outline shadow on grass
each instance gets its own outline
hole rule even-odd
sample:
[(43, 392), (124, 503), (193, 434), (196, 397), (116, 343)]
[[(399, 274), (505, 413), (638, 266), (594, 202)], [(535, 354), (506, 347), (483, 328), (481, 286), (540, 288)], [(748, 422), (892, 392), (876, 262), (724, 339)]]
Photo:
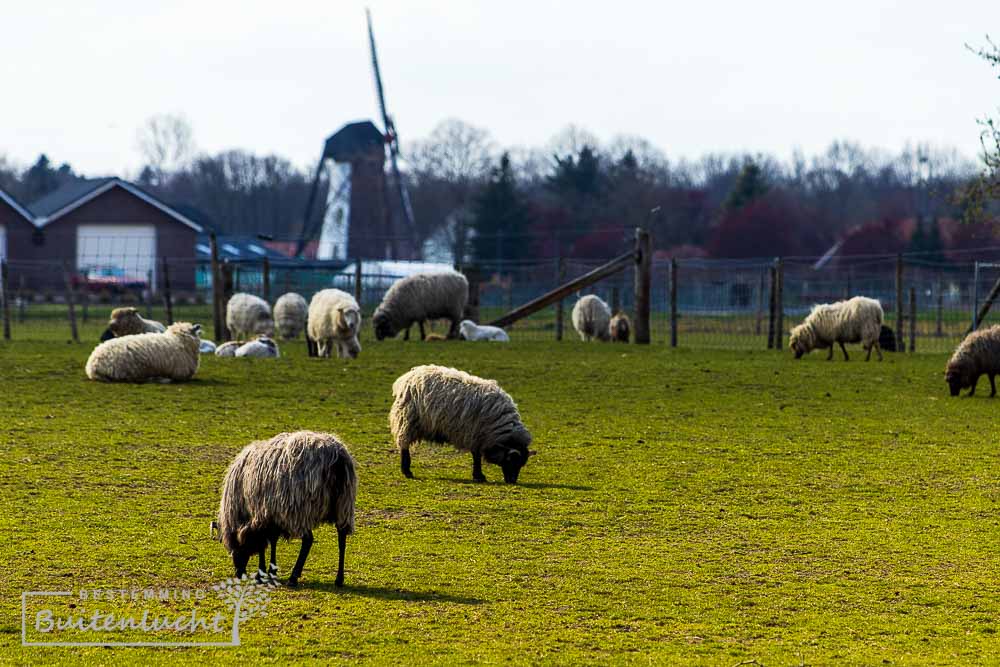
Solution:
[(426, 602), (446, 602), (458, 604), (473, 605), (483, 604), (487, 601), (476, 598), (460, 596), (431, 591), (421, 592), (395, 588), (346, 585), (342, 588), (336, 587), (333, 582), (301, 582), (300, 588), (306, 590), (314, 590), (328, 592), (339, 592), (392, 601), (399, 600)]
[[(581, 485), (535, 482), (520, 482), (510, 486), (522, 487), (532, 489), (559, 489), (579, 491), (595, 491), (594, 487)], [(501, 477), (495, 480), (489, 480), (485, 483), (481, 482), (477, 482), (468, 478), (440, 478), (443, 481), (473, 486), (488, 484), (507, 486)]]

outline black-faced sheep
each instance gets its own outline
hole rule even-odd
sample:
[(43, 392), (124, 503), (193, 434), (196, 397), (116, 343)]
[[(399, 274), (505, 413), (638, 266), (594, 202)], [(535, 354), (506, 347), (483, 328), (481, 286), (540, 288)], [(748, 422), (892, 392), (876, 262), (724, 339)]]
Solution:
[(595, 339), (607, 342), (610, 338), (609, 328), (611, 316), (611, 311), (605, 302), (595, 295), (586, 295), (579, 299), (573, 307), (571, 317), (574, 328), (585, 342)]
[(389, 417), (389, 426), (400, 454), (401, 471), (408, 478), (412, 478), (410, 450), (411, 445), (421, 440), (451, 444), (459, 451), (471, 452), (473, 460), (473, 481), (486, 482), (482, 470), (482, 459), (501, 467), (506, 483), (516, 483), (521, 469), (534, 452), (527, 450), (533, 438), (523, 424), (516, 405), (510, 396), (493, 380), (486, 380), (455, 369), (432, 365), (414, 367), (395, 381), (392, 388), (394, 400)]
[(179, 322), (172, 325), (163, 333), (146, 333), (113, 338), (98, 345), (92, 352), (86, 364), (86, 373), (89, 379), (112, 382), (181, 381), (190, 379), (197, 371), (200, 360), (200, 325)]
[(297, 338), (301, 332), (305, 330), (309, 307), (304, 297), (294, 292), (289, 292), (279, 297), (274, 306), (273, 315), (277, 331), (283, 340), (291, 340)]
[(980, 376), (986, 373), (990, 382), (992, 398), (996, 393), (995, 376), (1000, 373), (1000, 325), (996, 325), (972, 332), (959, 344), (946, 366), (945, 377), (950, 389), (951, 396), (958, 396), (962, 388), (971, 387), (968, 396), (973, 396)]
[(145, 319), (140, 316), (137, 309), (132, 307), (115, 308), (111, 314), (106, 330), (102, 334), (100, 340), (103, 342), (115, 337), (145, 333), (163, 333), (167, 328), (160, 322)]
[(414, 274), (397, 281), (388, 290), (373, 316), (373, 326), (377, 340), (395, 337), (399, 331), (407, 330), (414, 322), (420, 325), (421, 339), (425, 339), (424, 320), (450, 319), (449, 338), (456, 338), (468, 298), (468, 283), (464, 275), (454, 272)]
[(481, 341), (510, 342), (509, 336), (504, 329), (495, 326), (485, 325), (478, 325), (470, 320), (463, 320), (460, 325), (460, 337), (465, 340), (470, 341)]
[(619, 311), (610, 320), (609, 328), (610, 338), (612, 342), (617, 342), (628, 343), (630, 339), (631, 324), (630, 320), (626, 314)]
[(226, 324), (232, 340), (248, 339), (258, 335), (272, 336), (274, 332), (274, 323), (269, 304), (258, 296), (240, 292), (232, 295), (227, 304), (226, 315)]
[[(278, 538), (302, 538), (298, 559), (288, 579), (289, 586), (296, 586), (313, 542), (312, 530), (324, 523), (335, 524), (338, 534), (339, 562), (335, 585), (343, 586), (346, 537), (354, 531), (357, 478), (354, 460), (345, 445), (334, 434), (300, 431), (278, 434), (269, 440), (253, 442), (242, 450), (228, 468), (223, 482), (217, 522), (212, 526), (219, 529), (221, 541), (232, 557), (237, 579), (243, 577), (252, 554), (259, 554), (258, 578), (273, 577), (277, 571), (275, 552)], [(271, 546), (271, 566), (265, 572), (265, 552)]]
[(307, 327), (308, 338), (317, 343), (319, 357), (330, 357), (335, 347), (340, 358), (356, 358), (362, 349), (358, 337), (362, 322), (361, 309), (352, 295), (337, 289), (325, 289), (315, 294), (310, 302)]
[(791, 330), (789, 346), (797, 359), (814, 349), (829, 349), (827, 360), (831, 360), (833, 355), (833, 344), (840, 344), (845, 361), (849, 359), (844, 343), (860, 343), (867, 352), (866, 361), (870, 359), (872, 349), (874, 348), (881, 362), (882, 354), (879, 344), (879, 337), (884, 317), (882, 307), (877, 300), (861, 296), (830, 304), (815, 305), (804, 322)]

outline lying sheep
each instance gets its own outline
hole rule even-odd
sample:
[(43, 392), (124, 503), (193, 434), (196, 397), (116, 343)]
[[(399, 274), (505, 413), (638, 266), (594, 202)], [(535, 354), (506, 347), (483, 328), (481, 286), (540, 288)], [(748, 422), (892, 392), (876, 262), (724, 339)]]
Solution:
[(631, 323), (627, 315), (620, 311), (611, 318), (609, 326), (609, 333), (611, 341), (616, 342), (628, 343), (630, 339)]
[(307, 329), (308, 338), (316, 342), (319, 357), (330, 357), (334, 346), (340, 358), (356, 358), (362, 349), (358, 337), (360, 331), (362, 319), (360, 307), (352, 295), (337, 289), (326, 289), (314, 294), (309, 307)]
[(860, 342), (867, 351), (866, 361), (870, 360), (872, 348), (876, 350), (879, 361), (884, 359), (878, 343), (884, 315), (881, 305), (877, 300), (861, 296), (830, 304), (815, 305), (804, 322), (791, 330), (789, 345), (797, 359), (814, 349), (829, 349), (827, 360), (831, 360), (833, 355), (833, 344), (840, 344), (846, 362), (849, 358), (844, 344)]
[(609, 328), (611, 316), (611, 311), (607, 304), (596, 295), (586, 295), (579, 299), (574, 306), (572, 312), (572, 323), (582, 340), (587, 341), (595, 339), (606, 341), (610, 340)]
[(377, 340), (395, 337), (399, 331), (406, 330), (415, 322), (420, 326), (421, 340), (425, 340), (424, 320), (450, 319), (449, 338), (456, 338), (468, 298), (468, 283), (464, 275), (455, 272), (417, 274), (396, 281), (388, 290), (373, 316), (373, 325)]
[(473, 481), (486, 482), (481, 465), (482, 458), (501, 467), (506, 483), (516, 483), (521, 469), (534, 452), (527, 450), (533, 438), (522, 422), (516, 405), (510, 396), (494, 381), (480, 378), (456, 369), (433, 365), (414, 367), (395, 381), (392, 388), (394, 400), (389, 417), (390, 428), (400, 455), (401, 470), (406, 478), (412, 478), (410, 446), (420, 440), (451, 443), (458, 451), (471, 452), (473, 460)]
[(115, 337), (145, 333), (163, 333), (167, 328), (160, 322), (145, 319), (140, 316), (137, 309), (133, 307), (115, 308), (111, 314), (106, 330), (102, 334), (100, 340), (103, 342)]
[(234, 357), (237, 350), (246, 343), (243, 341), (229, 341), (216, 347), (215, 355), (219, 357)]
[(971, 387), (968, 396), (973, 396), (980, 376), (986, 374), (989, 378), (991, 389), (990, 398), (996, 395), (995, 377), (1000, 371), (1000, 325), (995, 325), (988, 328), (972, 332), (959, 344), (946, 366), (945, 377), (950, 389), (951, 396), (958, 396), (961, 389)]
[(257, 296), (245, 293), (235, 293), (227, 303), (226, 316), (226, 325), (232, 340), (246, 339), (259, 335), (273, 336), (274, 326), (270, 307), (267, 302)]
[(234, 355), (236, 357), (269, 358), (276, 358), (280, 357), (278, 346), (274, 340), (266, 336), (259, 336), (256, 340), (245, 343), (236, 349)]
[(470, 341), (484, 341), (509, 342), (509, 337), (505, 330), (499, 327), (487, 325), (478, 325), (470, 320), (463, 320), (460, 325), (460, 337), (465, 340)]
[[(277, 574), (276, 547), (278, 538), (301, 538), (302, 542), (298, 559), (288, 579), (289, 586), (296, 586), (313, 542), (312, 530), (323, 523), (335, 524), (338, 534), (339, 562), (335, 585), (343, 586), (346, 537), (354, 531), (357, 478), (354, 460), (345, 445), (334, 434), (300, 431), (278, 434), (269, 440), (253, 442), (242, 450), (228, 468), (223, 482), (217, 522), (213, 522), (212, 527), (219, 530), (221, 542), (232, 556), (236, 578), (244, 576), (250, 556), (259, 554), (258, 579), (272, 578)], [(271, 549), (269, 569), (265, 572), (265, 554), (269, 544)]]
[(98, 345), (92, 352), (86, 364), (86, 373), (89, 379), (112, 382), (181, 381), (192, 378), (199, 367), (200, 325), (179, 322), (172, 325), (163, 333), (144, 333), (113, 338)]
[(305, 329), (308, 315), (308, 303), (299, 293), (289, 292), (279, 297), (274, 306), (273, 315), (277, 331), (283, 340), (291, 340), (297, 338), (301, 332)]
[(217, 346), (213, 341), (207, 340), (201, 340), (199, 348), (199, 352), (202, 354), (214, 354), (217, 350)]

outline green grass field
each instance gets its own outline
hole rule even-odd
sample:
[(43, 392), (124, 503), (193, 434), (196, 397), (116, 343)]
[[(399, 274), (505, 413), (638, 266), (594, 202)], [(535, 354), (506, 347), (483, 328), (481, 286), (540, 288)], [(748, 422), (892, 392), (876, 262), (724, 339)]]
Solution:
[[(280, 361), (205, 358), (194, 382), (172, 385), (107, 385), (86, 381), (82, 369), (91, 346), (67, 344), (62, 329), (48, 338), (0, 343), (0, 523), (7, 553), (0, 582), (0, 663), (281, 663), (349, 658), (377, 664), (488, 663), (817, 664), (991, 663), (1000, 660), (997, 410), (1000, 399), (967, 398), (948, 398), (941, 355), (889, 356), (883, 364), (856, 361), (826, 363), (821, 352), (795, 363), (787, 353), (670, 350), (662, 344), (646, 347), (544, 342), (501, 344), (368, 342), (357, 362), (308, 359), (302, 344), (286, 347)], [(357, 534), (348, 540), (346, 589), (333, 588), (337, 554), (335, 529), (320, 527), (299, 590), (277, 589), (265, 616), (244, 623), (240, 648), (22, 648), (20, 593), (87, 588), (207, 587), (232, 575), (229, 557), (208, 535), (225, 466), (248, 441), (293, 429), (334, 430), (349, 443), (360, 467)], [(471, 458), (441, 445), (414, 450), (415, 481), (402, 478), (386, 424), (392, 380), (412, 366), (433, 361), (496, 379), (516, 398), (538, 449), (516, 486), (503, 485), (499, 468), (486, 466), (486, 485), (470, 484)], [(297, 541), (278, 548), (283, 575), (289, 573), (299, 547)]]

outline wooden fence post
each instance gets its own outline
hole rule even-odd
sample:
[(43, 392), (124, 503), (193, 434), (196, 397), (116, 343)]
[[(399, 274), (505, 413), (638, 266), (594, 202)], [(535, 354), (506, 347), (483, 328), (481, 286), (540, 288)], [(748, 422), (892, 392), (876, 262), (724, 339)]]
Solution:
[(262, 263), (262, 282), (263, 296), (264, 300), (270, 303), (271, 299), (270, 268), (270, 263), (269, 258), (265, 256)]
[(76, 318), (75, 303), (75, 297), (72, 282), (72, 276), (68, 263), (64, 262), (63, 267), (64, 278), (66, 293), (66, 298), (68, 309), (68, 316), (71, 332), (73, 342), (79, 343), (79, 337)]
[(214, 339), (216, 343), (222, 343), (225, 339), (225, 333), (223, 330), (223, 303), (222, 280), (219, 262), (218, 249), (216, 236), (213, 230), (209, 237), (210, 244), (211, 262), (212, 295), (213, 309), (213, 327)]
[(168, 262), (165, 256), (161, 258), (161, 269), (163, 284), (163, 295), (166, 320), (168, 325), (173, 324), (173, 309), (171, 288)]
[(676, 258), (671, 257), (670, 265), (670, 346), (676, 348), (678, 339), (678, 266)]
[(363, 268), (362, 261), (359, 257), (355, 262), (354, 296), (360, 307), (362, 305), (363, 295)]
[[(560, 299), (556, 304), (556, 340), (560, 342), (563, 338), (564, 320), (564, 300)], [(566, 275), (566, 265), (565, 258), (560, 256), (557, 263), (557, 284), (561, 284), (565, 281)]]
[(903, 319), (904, 315), (904, 307), (903, 296), (904, 292), (903, 281), (903, 258), (902, 254), (897, 254), (895, 283), (896, 299), (896, 336), (897, 350), (902, 350), (904, 343)]
[(775, 329), (776, 307), (776, 267), (772, 264), (768, 270), (770, 279), (768, 331), (767, 340), (767, 349), (774, 349), (775, 345)]
[(635, 238), (635, 336), (634, 340), (635, 344), (650, 344), (650, 298), (651, 284), (652, 246), (649, 231), (637, 227)]
[(914, 287), (910, 287), (909, 294), (910, 304), (910, 309), (909, 333), (910, 347), (908, 351), (911, 353), (915, 352), (916, 328), (916, 315), (917, 311), (916, 294), (916, 290)]
[(480, 290), (481, 274), (477, 267), (466, 265), (462, 267), (462, 271), (466, 278), (469, 286), (468, 297), (464, 317), (478, 323), (480, 316), (479, 306), (480, 304)]
[(783, 306), (784, 284), (784, 268), (783, 259), (779, 257), (776, 263), (776, 313), (774, 349), (782, 350), (784, 343), (784, 310)]
[(935, 284), (936, 300), (936, 324), (935, 337), (942, 337), (943, 333), (942, 323), (943, 315), (943, 294), (941, 281), (939, 277)]
[(8, 279), (8, 266), (6, 260), (0, 260), (0, 303), (2, 303), (3, 336), (4, 340), (10, 340), (11, 336)]
[(766, 279), (766, 269), (762, 268), (760, 272), (758, 295), (758, 301), (755, 326), (755, 335), (761, 335), (765, 299)]
[(18, 285), (19, 285), (16, 298), (18, 309), (18, 323), (24, 323), (26, 315), (26, 303), (27, 299), (24, 297), (26, 280), (24, 273), (22, 272), (19, 276)]
[(618, 286), (613, 286), (611, 293), (611, 310), (613, 314), (617, 313), (621, 308), (620, 290)]
[(147, 270), (147, 287), (144, 293), (146, 310), (146, 319), (153, 319), (153, 294), (154, 286), (152, 269)]

